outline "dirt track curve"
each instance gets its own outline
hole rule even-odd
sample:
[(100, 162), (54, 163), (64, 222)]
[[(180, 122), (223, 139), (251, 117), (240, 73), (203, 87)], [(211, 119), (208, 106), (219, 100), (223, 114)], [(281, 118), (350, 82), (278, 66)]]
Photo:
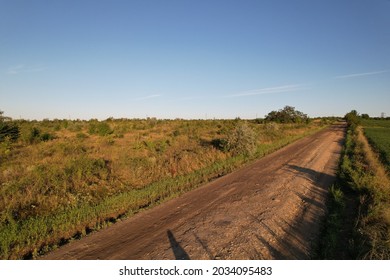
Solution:
[(151, 209), (140, 213), (99, 232), (94, 233), (80, 240), (72, 242), (46, 255), (42, 259), (308, 259), (319, 234), (319, 222), (325, 213), (325, 203), (327, 189), (334, 179), (344, 137), (345, 125), (336, 125), (300, 140), (241, 169)]

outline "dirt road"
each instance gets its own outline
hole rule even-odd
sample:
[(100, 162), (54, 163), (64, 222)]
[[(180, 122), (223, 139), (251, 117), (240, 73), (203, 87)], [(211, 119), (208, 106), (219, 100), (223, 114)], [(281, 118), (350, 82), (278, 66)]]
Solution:
[(44, 259), (308, 259), (319, 234), (319, 222), (325, 213), (325, 201), (328, 188), (335, 178), (335, 174), (344, 136), (345, 125), (337, 125), (298, 141), (241, 169), (147, 211), (142, 212), (107, 229), (90, 235), (80, 240), (72, 242), (45, 256)]

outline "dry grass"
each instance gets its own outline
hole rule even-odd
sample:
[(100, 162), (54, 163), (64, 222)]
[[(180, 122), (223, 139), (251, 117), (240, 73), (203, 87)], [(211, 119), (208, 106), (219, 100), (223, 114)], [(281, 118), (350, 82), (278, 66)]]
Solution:
[[(308, 125), (277, 125), (276, 129), (263, 124), (247, 121), (247, 126), (256, 134), (256, 151), (252, 156), (236, 155), (229, 151), (225, 151), (214, 145), (216, 139), (227, 139), (229, 134), (242, 121), (238, 120), (189, 121), (181, 120), (113, 120), (109, 119), (102, 124), (96, 121), (72, 121), (64, 120), (33, 122), (19, 122), (22, 134), (19, 142), (0, 149), (0, 244), (0, 258), (8, 258), (35, 257), (63, 240), (84, 234), (90, 230), (98, 229), (108, 221), (123, 215), (128, 215), (177, 195), (209, 180), (227, 173), (253, 159), (268, 153), (322, 127), (316, 124)], [(32, 136), (31, 132), (33, 128), (39, 129), (39, 135)]]

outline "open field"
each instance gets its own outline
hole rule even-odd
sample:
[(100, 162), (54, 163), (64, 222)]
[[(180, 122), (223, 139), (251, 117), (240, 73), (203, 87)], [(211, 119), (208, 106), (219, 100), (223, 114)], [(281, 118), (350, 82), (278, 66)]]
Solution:
[[(0, 175), (1, 188), (0, 193), (0, 257), (4, 259), (33, 258), (73, 238), (78, 238), (92, 231), (102, 228), (124, 216), (128, 216), (185, 192), (210, 180), (228, 173), (249, 161), (267, 154), (323, 127), (319, 121), (308, 124), (280, 124), (270, 123), (264, 124), (253, 121), (231, 120), (201, 120), (197, 121), (148, 119), (144, 120), (117, 120), (109, 119), (103, 122), (95, 120), (87, 121), (58, 120), (37, 122), (18, 121), (22, 133), (17, 143), (1, 142)], [(232, 135), (236, 135), (238, 130), (254, 139), (253, 145), (247, 145), (248, 149), (237, 153), (242, 147), (232, 144)]]
[(362, 124), (363, 125), (365, 134), (370, 143), (377, 152), (379, 153), (384, 164), (388, 166), (390, 171), (390, 120), (364, 120)]

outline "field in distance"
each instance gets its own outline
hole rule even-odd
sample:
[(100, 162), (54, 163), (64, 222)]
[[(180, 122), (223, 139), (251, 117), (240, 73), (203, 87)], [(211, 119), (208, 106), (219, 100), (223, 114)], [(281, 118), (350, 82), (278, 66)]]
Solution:
[(390, 171), (390, 120), (382, 119), (384, 120), (378, 119), (370, 119), (368, 120), (363, 120), (362, 123), (364, 130), (366, 136), (370, 143), (373, 147), (380, 155), (382, 161), (387, 167)]

